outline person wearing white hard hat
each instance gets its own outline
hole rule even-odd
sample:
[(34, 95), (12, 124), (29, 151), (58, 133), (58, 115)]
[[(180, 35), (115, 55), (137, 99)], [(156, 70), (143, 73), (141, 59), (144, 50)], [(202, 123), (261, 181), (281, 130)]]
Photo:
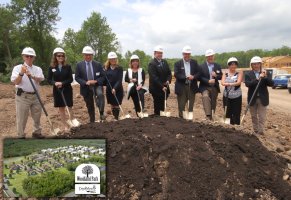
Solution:
[(167, 62), (163, 57), (163, 51), (164, 51), (162, 46), (156, 46), (154, 49), (154, 59), (151, 60), (148, 66), (149, 80), (149, 91), (152, 95), (154, 102), (154, 115), (160, 115), (160, 111), (164, 111), (164, 106), (165, 94), (166, 92), (166, 98), (168, 98), (170, 91), (169, 85), (171, 82), (172, 76), (170, 68)]
[(104, 110), (105, 104), (105, 100), (103, 92), (104, 75), (102, 65), (100, 62), (93, 60), (94, 50), (89, 46), (85, 46), (82, 52), (84, 60), (79, 62), (76, 67), (75, 76), (76, 81), (80, 84), (80, 93), (83, 97), (86, 104), (87, 110), (89, 115), (89, 119), (90, 123), (95, 122), (95, 116), (94, 95), (96, 95), (98, 100), (96, 103), (99, 109), (100, 119), (101, 121), (105, 120)]
[(230, 124), (234, 125), (235, 124), (239, 125), (240, 123), (240, 119), (242, 103), (242, 96), (241, 83), (243, 78), (243, 74), (242, 71), (237, 71), (238, 63), (238, 62), (237, 58), (233, 57), (232, 57), (228, 59), (227, 63), (228, 67), (228, 71), (227, 72), (223, 74), (221, 81), (222, 86), (226, 86), (225, 87), (223, 94), (223, 106), (225, 110), (226, 108), (226, 118), (230, 118)]
[(179, 115), (180, 118), (183, 118), (183, 111), (185, 111), (185, 107), (188, 100), (189, 100), (188, 110), (189, 112), (193, 112), (193, 108), (195, 99), (195, 96), (198, 91), (197, 79), (199, 78), (200, 70), (196, 60), (192, 59), (191, 58), (191, 47), (189, 46), (185, 46), (182, 51), (182, 54), (183, 58), (175, 63), (174, 68), (174, 75), (176, 79), (175, 86), (175, 93), (177, 96)]
[(104, 63), (105, 75), (107, 77), (106, 84), (106, 91), (107, 103), (111, 105), (112, 113), (114, 117), (115, 121), (119, 119), (119, 114), (120, 110), (119, 105), (123, 104), (122, 103), (123, 97), (123, 88), (122, 84), (123, 78), (123, 69), (118, 63), (118, 57), (116, 53), (114, 52), (109, 52), (108, 54), (108, 58), (105, 64)]
[(40, 103), (37, 98), (35, 91), (30, 82), (28, 77), (32, 77), (31, 78), (37, 90), (39, 90), (40, 82), (44, 80), (44, 76), (41, 68), (37, 66), (33, 65), (36, 55), (35, 50), (29, 47), (25, 47), (22, 52), (22, 56), (24, 63), (16, 66), (13, 69), (11, 77), (11, 82), (15, 83), (16, 89), (16, 97), (15, 95), (16, 103), (16, 119), (17, 133), (20, 138), (26, 138), (25, 129), (29, 114), (30, 113), (33, 120), (33, 130), (32, 137), (42, 137), (41, 132), (40, 120), (41, 116), (42, 109)]
[(201, 73), (200, 76), (199, 81), (200, 79), (199, 89), (202, 94), (202, 100), (205, 113), (207, 119), (212, 120), (212, 111), (215, 112), (216, 108), (216, 104), (218, 93), (220, 92), (219, 83), (219, 79), (220, 81), (222, 77), (222, 73), (221, 66), (217, 63), (215, 63), (215, 54), (214, 50), (210, 49), (207, 49), (205, 53), (206, 61), (202, 64), (200, 66)]
[(145, 87), (144, 89), (145, 78), (145, 74), (144, 70), (140, 67), (140, 60), (138, 56), (136, 55), (132, 55), (130, 59), (130, 63), (125, 75), (125, 82), (129, 83), (128, 86), (127, 92), (127, 96), (128, 100), (131, 97), (133, 101), (136, 114), (138, 117), (137, 113), (141, 112), (139, 101), (140, 99), (142, 106), (142, 110), (144, 110), (144, 94), (146, 91)]
[(71, 66), (66, 63), (66, 56), (65, 51), (61, 48), (59, 48), (59, 47), (54, 49), (53, 54), (51, 61), (50, 67), (48, 73), (48, 77), (47, 79), (49, 84), (53, 85), (53, 87), (54, 107), (58, 108), (61, 120), (62, 124), (63, 122), (64, 129), (66, 132), (70, 128), (66, 122), (67, 118), (65, 110), (65, 104), (62, 98), (61, 93), (61, 92), (64, 94), (65, 100), (69, 109), (71, 120), (74, 118), (73, 115), (72, 109), (73, 103), (73, 92), (71, 84), (73, 80), (72, 71)]
[[(252, 70), (246, 73), (245, 76), (245, 84), (247, 88), (248, 86), (248, 96), (247, 98), (250, 105), (250, 111), (252, 119), (253, 129), (255, 133), (259, 134), (263, 134), (264, 132), (264, 128), (266, 119), (267, 111), (267, 107), (269, 104), (269, 95), (267, 87), (272, 87), (274, 84), (273, 80), (267, 76), (266, 72), (262, 67), (262, 60), (259, 56), (255, 56), (251, 59), (250, 64)], [(256, 88), (259, 83), (259, 85), (256, 93), (254, 93)], [(251, 102), (251, 99), (254, 94), (254, 97)]]

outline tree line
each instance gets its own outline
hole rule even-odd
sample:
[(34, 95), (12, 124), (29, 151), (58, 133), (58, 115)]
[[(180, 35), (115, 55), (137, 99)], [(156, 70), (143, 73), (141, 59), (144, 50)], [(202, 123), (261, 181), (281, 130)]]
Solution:
[[(81, 54), (83, 46), (90, 45), (96, 52), (93, 58), (103, 63), (106, 61), (108, 52), (113, 51), (117, 51), (121, 67), (127, 68), (129, 63), (129, 59), (132, 54), (137, 54), (140, 58), (142, 68), (147, 69), (147, 65), (153, 55), (148, 55), (138, 47), (133, 51), (128, 51), (123, 55), (119, 54), (122, 48), (115, 33), (114, 34), (105, 17), (97, 12), (92, 12), (90, 16), (84, 20), (79, 31), (75, 31), (70, 28), (66, 30), (63, 39), (59, 40), (53, 35), (56, 31), (56, 23), (62, 19), (59, 16), (59, 10), (60, 0), (11, 0), (10, 4), (0, 5), (0, 19), (1, 17), (0, 33), (1, 37), (0, 42), (0, 81), (5, 82), (9, 82), (11, 73), (13, 66), (22, 62), (21, 53), (23, 48), (29, 46), (35, 49), (37, 56), (35, 64), (41, 67), (46, 75), (49, 67), (53, 49), (58, 46), (64, 48), (66, 52), (68, 62), (72, 65), (74, 71), (76, 63), (83, 59)], [(238, 58), (240, 67), (248, 67), (250, 59), (255, 55), (263, 57), (270, 56), (291, 55), (291, 48), (287, 46), (281, 46), (283, 47), (271, 50), (255, 49), (244, 51), (228, 52), (216, 54), (216, 61), (225, 67), (228, 58), (233, 56)], [(205, 60), (204, 55), (195, 55), (192, 57), (201, 63)], [(175, 62), (180, 58), (172, 58), (168, 60), (172, 70)], [(178, 51), (183, 47), (179, 47)]]
[(100, 147), (105, 148), (105, 145), (103, 140), (97, 140), (85, 139), (81, 140), (71, 139), (42, 140), (36, 139), (23, 140), (15, 139), (5, 139), (4, 141), (3, 156), (5, 158), (22, 156), (26, 156), (36, 152), (38, 152), (43, 149), (52, 148), (56, 148), (64, 146), (71, 146), (69, 145), (78, 146), (80, 145), (85, 146), (96, 147), (96, 148)]

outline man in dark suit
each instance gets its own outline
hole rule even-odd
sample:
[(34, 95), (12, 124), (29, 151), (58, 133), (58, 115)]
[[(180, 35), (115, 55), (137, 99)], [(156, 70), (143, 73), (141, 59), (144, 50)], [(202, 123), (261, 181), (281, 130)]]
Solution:
[(78, 63), (76, 68), (75, 77), (76, 81), (80, 84), (80, 92), (84, 99), (88, 112), (90, 119), (90, 123), (95, 122), (95, 109), (93, 95), (97, 95), (98, 102), (96, 102), (97, 107), (98, 106), (100, 114), (100, 119), (101, 121), (105, 120), (104, 111), (104, 103), (105, 105), (103, 90), (104, 75), (103, 70), (101, 63), (98, 62), (93, 60), (94, 51), (93, 50), (90, 46), (85, 46), (83, 49), (82, 53), (83, 53), (84, 60)]
[(220, 92), (219, 84), (219, 80), (221, 80), (222, 76), (222, 72), (221, 67), (220, 65), (214, 62), (215, 57), (215, 53), (212, 49), (208, 49), (205, 53), (206, 60), (200, 67), (201, 72), (199, 80), (200, 80), (199, 89), (202, 94), (202, 98), (204, 110), (207, 118), (211, 120), (212, 120), (212, 111), (215, 112), (218, 93)]
[(148, 64), (149, 82), (149, 91), (152, 95), (154, 100), (154, 114), (159, 116), (160, 112), (160, 111), (164, 111), (164, 106), (165, 92), (166, 94), (166, 98), (168, 98), (169, 93), (170, 95), (170, 90), (169, 85), (171, 82), (172, 76), (171, 71), (167, 62), (163, 57), (163, 48), (160, 46), (156, 46), (154, 50), (154, 59), (150, 61), (149, 66)]
[(197, 81), (199, 77), (200, 72), (199, 67), (196, 60), (191, 59), (191, 47), (189, 46), (185, 46), (182, 51), (183, 57), (184, 58), (180, 60), (175, 63), (174, 68), (174, 75), (176, 79), (175, 86), (175, 93), (177, 96), (178, 105), (179, 113), (179, 117), (182, 118), (183, 116), (183, 112), (185, 109), (186, 102), (189, 100), (188, 110), (189, 112), (193, 112), (193, 108), (195, 99), (195, 95), (198, 91), (198, 88)]
[[(268, 77), (265, 70), (262, 70), (262, 60), (260, 57), (256, 56), (251, 59), (250, 64), (252, 69), (251, 71), (246, 73), (245, 78), (245, 84), (247, 88), (248, 86), (248, 102), (250, 105), (250, 111), (252, 119), (253, 127), (255, 133), (262, 134), (264, 133), (264, 126), (266, 118), (267, 111), (267, 107), (269, 104), (269, 95), (267, 87), (270, 86), (270, 87), (274, 85), (274, 83), (272, 79)], [(255, 94), (254, 95), (255, 90), (255, 89), (259, 83), (260, 81), (260, 84)], [(250, 101), (253, 95), (255, 96), (254, 97), (250, 103)]]

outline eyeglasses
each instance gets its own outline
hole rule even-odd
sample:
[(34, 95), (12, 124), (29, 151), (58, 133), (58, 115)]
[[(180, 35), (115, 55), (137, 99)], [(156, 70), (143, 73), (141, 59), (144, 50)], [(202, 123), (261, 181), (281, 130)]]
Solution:
[(55, 57), (66, 57), (63, 55), (58, 55)]
[(25, 55), (26, 58), (33, 58), (35, 56), (29, 55)]

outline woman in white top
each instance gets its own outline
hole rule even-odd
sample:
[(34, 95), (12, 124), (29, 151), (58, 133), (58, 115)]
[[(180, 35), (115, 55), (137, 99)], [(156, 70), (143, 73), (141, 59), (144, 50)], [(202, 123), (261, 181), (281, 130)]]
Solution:
[(229, 58), (227, 63), (228, 67), (228, 72), (224, 73), (222, 77), (221, 84), (226, 87), (225, 88), (223, 94), (223, 103), (224, 109), (226, 105), (227, 107), (226, 114), (226, 118), (230, 118), (230, 124), (235, 124), (239, 125), (240, 123), (240, 118), (242, 103), (242, 97), (241, 84), (243, 76), (243, 75), (242, 71), (238, 72), (237, 70), (238, 64), (238, 60), (234, 57), (230, 57), (232, 58)]
[[(140, 61), (138, 56), (136, 55), (132, 55), (130, 59), (130, 68), (126, 71), (125, 78), (125, 82), (128, 82), (128, 89), (127, 94), (128, 92), (127, 98), (131, 97), (133, 101), (136, 114), (140, 112), (144, 109), (144, 93), (147, 91), (143, 87), (145, 80), (145, 73), (143, 69), (139, 67), (139, 63)], [(139, 103), (139, 101), (141, 101), (142, 109)]]

